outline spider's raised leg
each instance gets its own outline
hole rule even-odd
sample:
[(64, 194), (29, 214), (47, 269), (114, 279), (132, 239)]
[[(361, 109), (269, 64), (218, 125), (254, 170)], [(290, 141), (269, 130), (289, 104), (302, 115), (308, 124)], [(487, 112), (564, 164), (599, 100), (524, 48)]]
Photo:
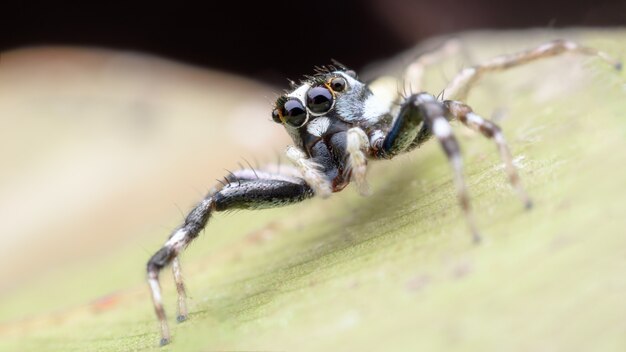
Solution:
[(493, 140), (496, 144), (500, 154), (501, 158), (505, 165), (505, 169), (511, 184), (517, 191), (526, 208), (532, 208), (532, 202), (523, 187), (516, 167), (513, 162), (511, 154), (500, 127), (492, 121), (485, 119), (474, 113), (469, 106), (461, 102), (448, 100), (443, 102), (448, 112), (448, 119), (457, 119), (470, 128), (480, 133), (484, 136)]
[[(445, 116), (448, 121), (457, 119), (470, 128), (493, 140), (497, 146), (511, 185), (515, 188), (526, 208), (532, 208), (532, 202), (523, 187), (516, 167), (513, 162), (511, 154), (500, 127), (492, 121), (485, 119), (474, 113), (469, 106), (461, 102), (448, 100), (443, 102), (445, 109)], [(422, 122), (421, 117), (408, 118), (409, 115), (401, 112), (399, 116), (378, 149), (379, 157), (390, 158), (399, 153), (407, 152), (421, 145), (433, 135), (434, 131), (428, 124)]]
[(612, 57), (605, 53), (596, 49), (580, 45), (574, 42), (565, 40), (556, 40), (540, 45), (532, 49), (508, 55), (498, 56), (484, 63), (470, 67), (464, 69), (454, 77), (445, 90), (446, 97), (451, 99), (465, 101), (470, 89), (484, 74), (492, 72), (501, 71), (537, 60), (555, 56), (568, 52), (599, 57), (614, 67), (619, 71), (622, 67), (621, 62), (612, 58)]
[(458, 143), (446, 118), (446, 111), (442, 103), (437, 101), (435, 97), (425, 92), (408, 97), (402, 105), (399, 113), (387, 135), (373, 142), (376, 157), (389, 159), (412, 148), (414, 140), (427, 130), (438, 139), (453, 169), (455, 183), (461, 207), (475, 242), (480, 242), (480, 237), (471, 208), (469, 197), (463, 174), (463, 164)]
[(460, 51), (461, 45), (459, 39), (448, 39), (436, 49), (423, 53), (407, 66), (404, 75), (404, 90), (408, 92), (419, 92), (423, 90), (424, 76), (427, 67), (438, 63), (447, 58), (452, 56)]
[(159, 278), (159, 273), (165, 266), (172, 264), (179, 295), (179, 322), (186, 319), (185, 291), (177, 257), (198, 234), (203, 229), (213, 212), (224, 211), (234, 209), (257, 209), (272, 208), (296, 203), (313, 196), (314, 192), (303, 179), (287, 175), (271, 174), (254, 170), (240, 170), (227, 177), (228, 184), (213, 190), (188, 214), (183, 224), (172, 233), (161, 249), (150, 258), (147, 265), (147, 275), (152, 295), (155, 311), (161, 327), (161, 345), (167, 344), (170, 339), (170, 335), (162, 300)]

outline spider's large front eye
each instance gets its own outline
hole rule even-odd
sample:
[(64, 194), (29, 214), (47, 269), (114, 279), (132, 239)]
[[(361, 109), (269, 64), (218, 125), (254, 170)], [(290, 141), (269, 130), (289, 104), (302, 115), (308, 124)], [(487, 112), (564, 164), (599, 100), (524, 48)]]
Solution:
[(318, 86), (310, 89), (307, 93), (307, 105), (310, 111), (317, 114), (327, 112), (332, 106), (333, 100), (333, 96), (331, 92), (324, 86)]
[(305, 108), (298, 99), (292, 99), (285, 102), (283, 110), (283, 118), (285, 122), (291, 126), (296, 127), (300, 127), (306, 123), (307, 117), (307, 113)]

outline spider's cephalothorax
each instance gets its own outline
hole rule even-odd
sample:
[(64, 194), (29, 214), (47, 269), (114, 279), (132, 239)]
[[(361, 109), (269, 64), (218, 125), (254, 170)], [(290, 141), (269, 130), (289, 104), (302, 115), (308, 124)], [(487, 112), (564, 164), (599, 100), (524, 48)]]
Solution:
[[(354, 182), (362, 193), (368, 192), (365, 176), (368, 159), (391, 159), (397, 155), (412, 150), (434, 136), (443, 148), (452, 168), (459, 201), (474, 240), (478, 242), (480, 238), (473, 217), (462, 171), (462, 163), (459, 147), (449, 122), (455, 119), (493, 141), (498, 149), (511, 183), (528, 209), (531, 203), (522, 186), (506, 142), (500, 129), (496, 124), (474, 113), (470, 107), (462, 102), (473, 84), (484, 74), (507, 69), (535, 60), (568, 52), (597, 56), (619, 69), (622, 65), (603, 52), (568, 41), (558, 40), (519, 53), (497, 57), (483, 64), (463, 69), (444, 90), (449, 100), (442, 101), (427, 93), (419, 93), (394, 99), (400, 106), (391, 113), (391, 102), (383, 102), (375, 96), (365, 83), (358, 80), (355, 73), (344, 68), (320, 70), (313, 76), (308, 77), (278, 99), (272, 113), (273, 120), (284, 125), (296, 145), (287, 148), (287, 156), (296, 165), (259, 169), (242, 169), (231, 173), (202, 200), (187, 216), (183, 224), (174, 230), (161, 249), (152, 256), (147, 265), (148, 281), (161, 331), (161, 345), (170, 342), (170, 334), (163, 306), (158, 274), (166, 266), (171, 264), (178, 293), (178, 322), (186, 320), (188, 315), (185, 290), (178, 256), (193, 239), (197, 237), (213, 213), (235, 209), (261, 209), (288, 205), (316, 196), (324, 197), (341, 190), (350, 182)], [(451, 47), (444, 44), (441, 51), (424, 54), (408, 67), (404, 78), (413, 87), (420, 87), (424, 67), (437, 59)]]
[[(389, 105), (379, 100), (364, 82), (359, 81), (354, 71), (345, 69), (331, 70), (322, 70), (313, 76), (309, 76), (284, 95), (279, 97), (272, 112), (272, 117), (275, 122), (283, 124), (297, 146), (311, 163), (317, 164), (316, 169), (323, 172), (323, 179), (312, 180), (315, 184), (329, 182), (331, 191), (336, 192), (341, 190), (349, 183), (354, 162), (350, 164), (350, 157), (348, 142), (348, 134), (352, 128), (361, 127), (361, 131), (367, 134), (382, 123), (388, 123), (391, 118), (389, 114)], [(318, 193), (328, 196), (327, 189), (318, 189)], [(356, 142), (363, 142), (357, 138)]]

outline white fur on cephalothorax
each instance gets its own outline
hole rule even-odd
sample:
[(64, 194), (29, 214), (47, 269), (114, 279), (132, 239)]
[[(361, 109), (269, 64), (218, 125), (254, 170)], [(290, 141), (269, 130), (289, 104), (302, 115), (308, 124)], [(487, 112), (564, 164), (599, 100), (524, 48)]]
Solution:
[(310, 85), (305, 83), (300, 86), (295, 90), (288, 94), (287, 93), (287, 97), (294, 98), (298, 99), (303, 105), (306, 103), (306, 95), (308, 91), (311, 87)]
[(367, 120), (370, 123), (376, 123), (383, 116), (389, 113), (389, 105), (380, 99), (375, 95), (371, 94), (365, 102), (363, 112), (363, 119)]

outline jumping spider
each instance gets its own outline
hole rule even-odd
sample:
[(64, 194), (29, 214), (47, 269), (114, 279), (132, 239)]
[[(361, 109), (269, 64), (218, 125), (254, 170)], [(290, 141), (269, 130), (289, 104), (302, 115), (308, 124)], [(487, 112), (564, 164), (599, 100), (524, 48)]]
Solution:
[[(398, 109), (392, 110), (393, 104), (384, 102), (374, 95), (367, 84), (361, 81), (354, 72), (341, 65), (318, 70), (315, 74), (292, 86), (292, 90), (277, 99), (272, 114), (273, 121), (284, 126), (294, 143), (285, 154), (296, 166), (281, 166), (280, 171), (244, 169), (232, 173), (225, 177), (227, 182), (216, 186), (187, 216), (183, 224), (172, 233), (162, 248), (153, 255), (147, 264), (147, 276), (157, 317), (161, 328), (161, 346), (170, 342), (170, 334), (162, 302), (158, 272), (171, 263), (178, 293), (178, 321), (182, 322), (188, 318), (185, 289), (178, 256), (205, 226), (213, 212), (235, 209), (262, 209), (290, 205), (315, 196), (327, 197), (342, 190), (353, 180), (362, 194), (368, 192), (365, 176), (368, 160), (389, 159), (418, 147), (434, 135), (440, 143), (451, 165), (460, 204), (474, 241), (479, 242), (480, 236), (474, 220), (462, 171), (462, 161), (458, 143), (448, 122), (455, 119), (493, 141), (498, 149), (511, 185), (515, 188), (527, 209), (532, 204), (521, 183), (506, 142), (500, 129), (495, 123), (476, 114), (463, 101), (472, 85), (484, 74), (503, 70), (533, 61), (569, 52), (597, 56), (620, 70), (621, 64), (603, 52), (565, 40), (556, 40), (526, 51), (494, 58), (482, 64), (464, 69), (454, 78), (445, 90), (447, 101), (424, 92), (397, 97)], [(424, 66), (437, 61), (450, 47), (445, 45), (441, 49), (421, 56), (407, 68), (405, 79), (418, 92)]]

